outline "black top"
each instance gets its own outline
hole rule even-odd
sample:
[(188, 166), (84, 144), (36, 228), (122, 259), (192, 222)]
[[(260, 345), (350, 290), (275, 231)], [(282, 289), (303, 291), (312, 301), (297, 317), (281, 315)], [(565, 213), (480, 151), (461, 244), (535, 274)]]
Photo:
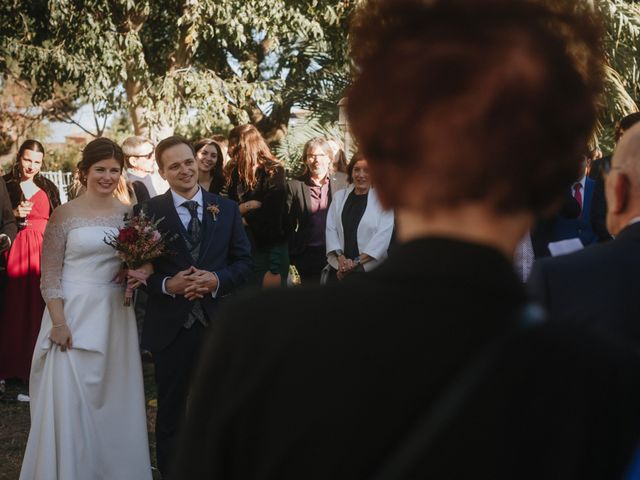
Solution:
[(358, 247), (357, 234), (358, 227), (362, 217), (366, 209), (368, 196), (367, 194), (359, 195), (353, 190), (348, 196), (344, 204), (341, 218), (344, 234), (344, 254), (346, 258), (354, 259), (359, 256), (360, 252)]
[(240, 203), (252, 200), (257, 200), (263, 203), (260, 208), (247, 212), (244, 217), (256, 245), (261, 248), (267, 248), (285, 242), (288, 234), (288, 223), (286, 207), (286, 182), (284, 168), (279, 165), (270, 177), (263, 168), (258, 168), (256, 172), (257, 183), (251, 190), (240, 182), (237, 169), (233, 169), (231, 173), (231, 180), (228, 191), (228, 197)]
[[(174, 478), (259, 479), (368, 479), (375, 473), (450, 382), (482, 348), (514, 327), (515, 313), (526, 301), (526, 294), (508, 259), (489, 247), (432, 237), (397, 246), (385, 262), (368, 274), (350, 277), (335, 285), (276, 290), (242, 295), (227, 305), (207, 338), (193, 389), (187, 421), (179, 443)], [(626, 467), (640, 430), (638, 358), (596, 342), (584, 332), (551, 323), (515, 338), (501, 353), (497, 363), (438, 440), (436, 448), (424, 452), (412, 478), (455, 479), (616, 479)]]

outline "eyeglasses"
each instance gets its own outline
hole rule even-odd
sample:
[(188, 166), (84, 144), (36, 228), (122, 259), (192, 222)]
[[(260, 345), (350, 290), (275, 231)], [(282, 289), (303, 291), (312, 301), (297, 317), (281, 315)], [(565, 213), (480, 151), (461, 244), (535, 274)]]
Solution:
[(130, 155), (130, 157), (141, 158), (151, 159), (152, 156), (154, 152), (154, 150), (151, 150), (148, 154), (138, 155)]
[(328, 157), (328, 155), (323, 153), (321, 154), (308, 154), (307, 157), (309, 159), (313, 159), (324, 158)]

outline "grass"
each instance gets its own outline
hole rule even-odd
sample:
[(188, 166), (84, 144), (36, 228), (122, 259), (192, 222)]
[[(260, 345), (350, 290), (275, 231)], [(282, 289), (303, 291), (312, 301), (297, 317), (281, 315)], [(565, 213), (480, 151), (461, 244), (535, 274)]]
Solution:
[[(20, 402), (16, 400), (18, 393), (26, 393), (26, 385), (21, 382), (13, 381), (8, 381), (6, 387), (6, 393), (0, 397), (0, 480), (16, 480), (19, 476), (22, 461), (29, 431), (30, 421), (29, 404), (25, 402)], [(153, 364), (149, 361), (143, 361), (144, 385), (147, 404), (147, 421), (149, 437), (151, 459), (152, 467), (156, 466), (155, 449), (155, 421), (156, 409), (154, 404), (149, 402), (156, 399), (155, 383), (153, 377)], [(154, 468), (154, 479), (159, 478), (158, 472)]]

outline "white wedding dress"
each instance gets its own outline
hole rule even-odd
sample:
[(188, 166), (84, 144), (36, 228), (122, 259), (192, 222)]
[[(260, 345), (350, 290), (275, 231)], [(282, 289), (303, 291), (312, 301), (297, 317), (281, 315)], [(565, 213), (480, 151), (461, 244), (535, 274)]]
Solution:
[(70, 218), (58, 224), (50, 223), (43, 238), (42, 291), (45, 300), (63, 297), (65, 318), (71, 331), (73, 348), (64, 352), (50, 343), (51, 320), (47, 308), (44, 313), (41, 328), (34, 352), (30, 378), (31, 426), (20, 477), (21, 480), (141, 480), (152, 478), (149, 455), (142, 373), (135, 318), (133, 308), (123, 306), (124, 289), (112, 281), (121, 264), (113, 248), (104, 243), (106, 232), (113, 232), (122, 222), (122, 214), (109, 217)]

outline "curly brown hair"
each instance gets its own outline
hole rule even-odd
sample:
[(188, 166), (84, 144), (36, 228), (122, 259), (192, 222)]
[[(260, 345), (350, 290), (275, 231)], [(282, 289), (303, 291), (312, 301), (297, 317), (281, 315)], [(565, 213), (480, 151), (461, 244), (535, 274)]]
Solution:
[[(586, 9), (578, 13), (571, 4), (566, 10), (546, 2), (502, 0), (369, 0), (357, 14), (352, 25), (351, 44), (357, 75), (348, 95), (348, 111), (352, 129), (369, 164), (382, 202), (390, 208), (411, 203), (425, 209), (477, 201), (489, 202), (497, 213), (524, 210), (541, 213), (554, 203), (578, 173), (582, 153), (595, 126), (598, 97), (602, 89), (601, 26), (595, 13)], [(404, 193), (403, 182), (419, 177), (420, 187)]]

